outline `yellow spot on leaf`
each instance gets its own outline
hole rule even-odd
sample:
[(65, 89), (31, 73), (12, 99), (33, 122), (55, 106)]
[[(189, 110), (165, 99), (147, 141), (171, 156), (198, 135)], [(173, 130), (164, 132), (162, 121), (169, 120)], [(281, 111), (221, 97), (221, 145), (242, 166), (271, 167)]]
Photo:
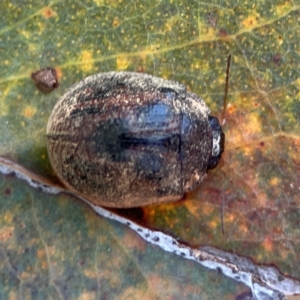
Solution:
[(36, 22), (37, 27), (38, 25), (39, 31), (39, 32), (43, 32), (45, 29), (47, 25), (46, 26), (47, 23), (43, 21), (44, 22)]
[(19, 33), (24, 37), (27, 39), (31, 36), (32, 33), (29, 32), (25, 30), (20, 30)]
[(200, 32), (200, 33), (206, 29), (207, 28), (207, 24), (203, 22), (199, 19), (197, 21), (198, 32)]
[(128, 57), (123, 55), (119, 55), (121, 56), (118, 56), (116, 61), (117, 69), (118, 70), (124, 70), (128, 68), (130, 64), (130, 61)]
[(174, 30), (174, 28), (177, 28), (181, 26), (182, 24), (182, 19), (179, 15), (175, 15), (167, 19), (168, 20), (165, 24), (165, 30), (168, 32), (170, 32)]
[(286, 2), (282, 2), (278, 5), (274, 7), (274, 10), (279, 17), (282, 16), (291, 10), (293, 8), (292, 4), (293, 5), (291, 1), (284, 1)]
[(31, 118), (36, 112), (36, 108), (30, 107), (32, 106), (28, 106), (25, 108), (24, 109), (22, 113), (22, 115), (28, 118)]
[(81, 60), (85, 63), (82, 66), (82, 70), (86, 72), (92, 70), (94, 66), (93, 53), (92, 51), (84, 50), (83, 50), (81, 54)]
[(38, 49), (37, 44), (33, 43), (28, 43), (28, 50), (30, 53), (34, 52)]
[[(116, 8), (121, 6), (119, 5), (121, 5), (123, 1), (121, 0), (111, 0), (109, 2), (109, 6), (112, 8)], [(103, 3), (106, 4), (106, 2)]]
[(121, 23), (119, 18), (118, 17), (114, 17), (113, 22), (112, 24), (114, 28), (118, 27), (120, 24)]
[(248, 29), (250, 29), (256, 27), (258, 24), (257, 19), (255, 15), (251, 15), (249, 16), (245, 19), (242, 22), (243, 26)]
[(96, 293), (94, 292), (84, 292), (76, 299), (81, 300), (85, 300), (96, 299)]
[(5, 222), (7, 223), (11, 223), (13, 220), (13, 214), (9, 213), (6, 213), (4, 217)]
[[(149, 45), (144, 48), (139, 52), (139, 56), (142, 61), (143, 61), (142, 65), (145, 64), (146, 64), (148, 56), (151, 55), (156, 52), (160, 49), (160, 44), (155, 44), (153, 45)], [(133, 45), (134, 50), (139, 48), (138, 45)], [(142, 67), (137, 71), (144, 72), (144, 69)]]
[(208, 27), (206, 23), (199, 20), (198, 19), (198, 24), (197, 22), (199, 41), (201, 41), (214, 40), (219, 33), (212, 27)]
[(250, 113), (249, 115), (248, 113), (247, 121), (243, 124), (247, 124), (243, 129), (244, 136), (247, 140), (251, 138), (254, 134), (261, 132), (261, 123), (256, 113)]
[(42, 15), (47, 19), (48, 19), (52, 17), (56, 17), (57, 15), (57, 13), (53, 10), (51, 9), (53, 8), (47, 7), (43, 10)]
[(282, 45), (284, 42), (283, 38), (280, 36), (279, 36), (277, 40), (278, 44), (278, 45)]
[(211, 40), (215, 38), (216, 36), (216, 31), (214, 29), (210, 27), (206, 32), (201, 32), (199, 37), (201, 42), (201, 40), (207, 41), (205, 40)]
[(277, 186), (279, 182), (279, 179), (276, 177), (272, 177), (274, 178), (271, 178), (269, 182), (271, 184), (269, 185)]
[(105, 4), (104, 0), (94, 0), (93, 3), (94, 3), (98, 6), (103, 6)]
[(217, 227), (219, 224), (218, 220), (219, 221), (220, 220), (219, 217), (217, 222), (215, 219), (214, 219), (209, 222), (208, 223), (208, 227), (209, 225), (211, 229), (213, 229), (217, 228)]

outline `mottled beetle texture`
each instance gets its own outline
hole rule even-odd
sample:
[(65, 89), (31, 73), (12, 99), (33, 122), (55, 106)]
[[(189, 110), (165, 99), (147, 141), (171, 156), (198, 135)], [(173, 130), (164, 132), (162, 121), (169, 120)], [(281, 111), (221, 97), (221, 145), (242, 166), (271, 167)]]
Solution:
[(178, 83), (146, 74), (129, 72), (107, 72), (91, 76), (72, 86), (57, 102), (50, 117), (47, 128), (47, 144), (50, 161), (59, 178), (67, 188), (78, 193), (96, 205), (126, 208), (178, 200), (182, 198), (184, 193), (197, 187), (205, 176), (207, 170), (216, 166), (223, 151), (224, 135), (217, 119), (209, 116), (210, 110), (202, 99), (192, 93), (188, 93), (185, 86)]
[(36, 85), (42, 92), (47, 93), (51, 92), (51, 91), (59, 86), (56, 70), (52, 68), (48, 67), (47, 68), (41, 69), (31, 74), (31, 78), (33, 79)]

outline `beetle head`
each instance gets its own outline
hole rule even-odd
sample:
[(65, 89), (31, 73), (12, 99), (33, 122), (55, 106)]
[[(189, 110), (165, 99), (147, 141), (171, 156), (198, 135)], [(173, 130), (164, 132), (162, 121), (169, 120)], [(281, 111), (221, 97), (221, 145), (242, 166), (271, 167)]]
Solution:
[(212, 132), (212, 149), (211, 156), (208, 163), (207, 168), (208, 169), (212, 169), (216, 167), (219, 161), (224, 150), (225, 135), (222, 130), (222, 128), (217, 118), (212, 116), (209, 116), (209, 121)]
[[(209, 122), (212, 132), (212, 149), (211, 156), (208, 163), (207, 168), (208, 169), (212, 169), (216, 167), (220, 159), (222, 154), (224, 151), (225, 135), (222, 130), (222, 128), (217, 118), (212, 116), (208, 117)], [(228, 57), (227, 61), (226, 78), (225, 86), (224, 101), (222, 117), (221, 121), (222, 123), (224, 122), (224, 118), (227, 105), (227, 100), (229, 76), (230, 63), (231, 59), (231, 53)]]

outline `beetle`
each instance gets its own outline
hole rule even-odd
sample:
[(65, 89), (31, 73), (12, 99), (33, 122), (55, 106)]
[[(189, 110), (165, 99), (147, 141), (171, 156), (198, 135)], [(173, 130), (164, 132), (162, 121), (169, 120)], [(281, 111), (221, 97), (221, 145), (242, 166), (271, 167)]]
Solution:
[[(217, 118), (209, 115), (210, 111), (203, 99), (192, 93), (188, 92), (185, 86), (177, 82), (142, 73), (121, 71), (95, 74), (84, 79), (70, 88), (57, 102), (50, 116), (47, 127), (47, 148), (51, 164), (61, 182), (70, 190), (75, 192), (94, 204), (107, 207), (126, 208), (180, 200), (185, 193), (196, 188), (206, 175), (207, 170), (216, 167), (224, 150), (225, 135)], [(227, 68), (226, 84), (228, 87), (229, 58)]]

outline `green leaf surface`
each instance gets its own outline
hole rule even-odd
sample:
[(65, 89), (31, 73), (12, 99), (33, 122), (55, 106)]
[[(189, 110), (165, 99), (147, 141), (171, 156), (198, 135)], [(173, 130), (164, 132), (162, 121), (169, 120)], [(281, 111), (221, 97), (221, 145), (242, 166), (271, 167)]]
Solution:
[[(222, 161), (216, 169), (210, 172), (201, 186), (177, 203), (159, 205), (143, 208), (141, 223), (169, 234), (191, 245), (209, 245), (250, 258), (257, 263), (274, 265), (285, 275), (300, 279), (300, 246), (299, 242), (300, 202), (300, 81), (300, 1), (252, 1), (237, 3), (237, 1), (96, 1), (2, 1), (0, 5), (0, 154), (44, 177), (55, 178), (47, 156), (45, 131), (48, 118), (55, 103), (68, 87), (86, 76), (99, 72), (124, 70), (144, 72), (181, 82), (205, 100), (214, 114), (220, 117), (223, 103), (226, 61), (228, 54), (232, 54), (228, 105), (224, 130), (226, 134), (225, 150)], [(186, 298), (230, 299), (248, 289), (215, 273), (148, 245), (124, 227), (95, 215), (85, 204), (64, 195), (51, 196), (28, 187), (21, 181), (13, 177), (1, 176), (0, 220), (1, 269), (3, 297), (11, 296), (38, 299), (110, 299), (138, 295), (144, 299)], [(34, 86), (29, 74), (43, 67), (55, 67), (61, 86), (45, 95)]]
[(52, 196), (36, 190), (30, 187), (24, 182), (12, 176), (0, 176), (0, 186), (1, 202), (6, 205), (1, 205), (0, 232), (0, 299), (190, 299), (202, 297), (209, 299), (230, 299), (239, 294), (248, 290), (245, 286), (227, 278), (222, 275), (174, 255), (167, 253), (143, 240), (127, 227), (96, 215), (87, 205), (76, 199), (65, 195), (57, 196)]

